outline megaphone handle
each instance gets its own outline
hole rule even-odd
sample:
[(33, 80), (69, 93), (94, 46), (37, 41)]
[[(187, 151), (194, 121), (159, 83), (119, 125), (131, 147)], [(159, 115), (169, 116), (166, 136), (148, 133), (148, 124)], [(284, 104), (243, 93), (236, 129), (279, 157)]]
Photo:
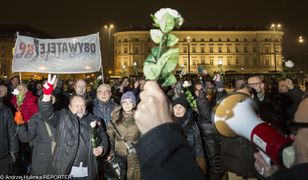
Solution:
[(270, 157), (266, 155), (263, 151), (259, 149), (259, 151), (262, 156), (268, 165), (271, 165), (271, 161)]

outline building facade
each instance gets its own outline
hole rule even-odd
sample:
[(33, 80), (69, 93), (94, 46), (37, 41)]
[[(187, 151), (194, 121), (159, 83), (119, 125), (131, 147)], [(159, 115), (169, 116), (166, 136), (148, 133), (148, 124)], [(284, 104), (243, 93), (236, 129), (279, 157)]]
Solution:
[[(46, 34), (31, 27), (23, 25), (0, 25), (0, 79), (3, 79), (10, 78), (13, 76), (18, 75), (18, 73), (12, 73), (12, 67), (13, 51), (15, 44), (16, 35), (17, 31), (20, 35), (28, 36), (31, 36), (41, 38), (51, 38), (51, 36), (46, 35)], [(36, 77), (42, 77), (42, 75), (31, 73), (22, 73), (22, 78), (25, 79), (36, 79)]]
[(13, 52), (12, 53), (15, 44), (13, 38), (10, 38), (0, 37), (0, 78), (4, 78), (11, 77), (11, 75)]
[[(211, 73), (218, 70), (218, 63), (222, 63), (223, 72), (262, 73), (273, 71), (282, 71), (283, 67), (282, 58), (282, 39), (284, 34), (282, 31), (260, 30), (247, 30), (243, 29), (229, 30), (218, 29), (216, 30), (203, 30), (185, 30), (171, 32), (179, 38), (179, 42), (175, 46), (179, 48), (179, 62), (177, 70), (183, 68), (188, 73), (188, 62), (190, 62), (190, 73), (196, 73), (199, 65)], [(148, 30), (126, 30), (114, 34), (114, 71), (115, 75), (125, 74), (126, 75), (133, 75), (137, 70), (140, 74), (143, 70), (143, 62), (150, 53), (152, 47), (156, 46), (152, 41)]]

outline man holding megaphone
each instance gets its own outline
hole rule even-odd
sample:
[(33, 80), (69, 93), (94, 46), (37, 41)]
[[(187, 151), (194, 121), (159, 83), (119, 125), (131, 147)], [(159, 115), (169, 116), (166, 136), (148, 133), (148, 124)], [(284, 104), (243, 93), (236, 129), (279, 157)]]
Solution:
[[(224, 136), (228, 137), (232, 137), (241, 136), (249, 140), (254, 144), (262, 151), (269, 156), (271, 160), (282, 167), (286, 167), (288, 168), (292, 166), (294, 162), (295, 157), (294, 148), (296, 153), (298, 148), (303, 146), (302, 145), (298, 146), (299, 142), (295, 142), (293, 147), (292, 145), (291, 147), (292, 141), (289, 137), (285, 137), (270, 125), (261, 120), (255, 113), (256, 105), (253, 100), (246, 95), (241, 93), (235, 93), (227, 96), (218, 103), (213, 112), (213, 121), (216, 128), (218, 132)], [(270, 167), (270, 163), (265, 167), (264, 160), (260, 154), (258, 154), (254, 157), (257, 157), (257, 161), (255, 166), (258, 172), (263, 175), (265, 174), (266, 168)], [(307, 124), (298, 124), (293, 122), (289, 125), (295, 124), (296, 127), (308, 127)], [(305, 119), (303, 113), (299, 119), (308, 121), (308, 113)], [(303, 105), (301, 104), (298, 111), (303, 111), (301, 109)], [(264, 163), (257, 164), (259, 159)], [(308, 102), (306, 99), (306, 107), (307, 109)], [(306, 146), (308, 152), (308, 142)]]
[(291, 138), (294, 142), (293, 147), (295, 151), (295, 160), (294, 164), (291, 168), (286, 170), (282, 168), (277, 172), (278, 168), (277, 166), (269, 164), (266, 161), (260, 153), (255, 153), (255, 167), (257, 171), (261, 173), (264, 177), (268, 177), (270, 179), (308, 179), (308, 172), (307, 174), (308, 166), (308, 143), (307, 139), (308, 135), (308, 111), (307, 113), (308, 105), (308, 98), (306, 97), (300, 104), (295, 114), (294, 121), (289, 123), (291, 131)]

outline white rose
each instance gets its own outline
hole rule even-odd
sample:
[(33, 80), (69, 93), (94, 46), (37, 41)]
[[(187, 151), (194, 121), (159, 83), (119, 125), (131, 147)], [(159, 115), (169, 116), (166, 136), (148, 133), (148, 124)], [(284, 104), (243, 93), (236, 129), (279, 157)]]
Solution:
[(184, 89), (185, 87), (189, 87), (191, 85), (188, 81), (184, 81), (183, 85)]
[(102, 75), (101, 75), (97, 77), (97, 81), (98, 80), (102, 79)]
[(97, 121), (92, 121), (90, 124), (91, 127), (94, 128), (96, 127)]
[(289, 60), (285, 62), (285, 66), (289, 68), (293, 68), (294, 67), (294, 63), (290, 60)]
[(15, 90), (11, 93), (16, 96), (19, 95), (20, 91), (17, 89), (13, 89)]
[(159, 22), (161, 18), (167, 13), (172, 16), (176, 19), (178, 19), (178, 21), (177, 21), (179, 26), (181, 26), (183, 24), (184, 20), (180, 14), (175, 10), (170, 8), (163, 8), (161, 9), (154, 14), (154, 15), (158, 20)]

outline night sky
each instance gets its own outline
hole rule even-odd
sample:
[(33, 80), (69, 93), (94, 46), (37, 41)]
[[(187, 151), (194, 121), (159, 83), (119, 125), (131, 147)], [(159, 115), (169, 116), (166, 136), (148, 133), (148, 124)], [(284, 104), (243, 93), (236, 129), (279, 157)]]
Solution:
[[(184, 27), (215, 26), (221, 25), (226, 26), (240, 25), (241, 26), (270, 26), (271, 23), (281, 23), (285, 32), (284, 41), (284, 50), (283, 54), (286, 56), (298, 56), (300, 51), (299, 45), (297, 39), (299, 35), (304, 36), (305, 40), (308, 40), (308, 1), (304, 0), (221, 0), (214, 1), (200, 0), (181, 0), (172, 1), (164, 0), (137, 0), (123, 1), (89, 0), (85, 1), (69, 0), (60, 0), (47, 1), (41, 0), (11, 1), (1, 1), (0, 18), (0, 24), (22, 24), (30, 26), (46, 33), (52, 36), (61, 37), (78, 36), (97, 32), (108, 33), (102, 28), (106, 24), (114, 24), (116, 28), (113, 32), (129, 25), (139, 26), (152, 24), (149, 14), (154, 13), (162, 7), (170, 7), (179, 11), (185, 19)], [(304, 54), (308, 54), (307, 43), (304, 46)]]

